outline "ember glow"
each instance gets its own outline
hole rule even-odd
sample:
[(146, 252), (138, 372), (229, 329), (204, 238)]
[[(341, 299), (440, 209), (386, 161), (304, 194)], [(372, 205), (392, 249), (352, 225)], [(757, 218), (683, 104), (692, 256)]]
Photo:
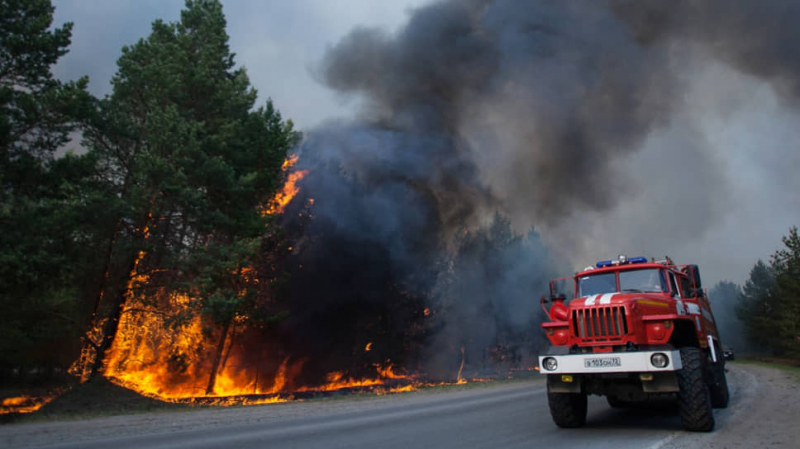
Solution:
[[(286, 401), (293, 399), (292, 393), (305, 392), (328, 392), (350, 388), (356, 388), (379, 392), (393, 392), (410, 391), (422, 384), (411, 377), (397, 373), (393, 364), (376, 365), (374, 376), (367, 378), (354, 377), (343, 371), (331, 372), (325, 376), (325, 383), (317, 385), (299, 385), (297, 379), (302, 374), (305, 363), (284, 358), (273, 373), (266, 373), (245, 362), (246, 352), (237, 350), (235, 342), (230, 342), (225, 357), (225, 364), (220, 368), (212, 395), (204, 394), (209, 375), (208, 362), (210, 355), (195, 356), (209, 350), (198, 347), (198, 342), (207, 341), (208, 325), (198, 316), (177, 331), (159, 315), (152, 313), (131, 313), (145, 305), (138, 301), (133, 301), (122, 317), (118, 334), (107, 362), (106, 376), (116, 383), (148, 396), (171, 402), (197, 402), (191, 399), (202, 398), (202, 404), (219, 405), (251, 405)], [(190, 303), (187, 297), (172, 296), (173, 306), (188, 307)], [(179, 360), (184, 360), (185, 366), (178, 366)], [(194, 353), (196, 360), (191, 360)]]
[(16, 413), (22, 414), (29, 413), (36, 411), (48, 403), (60, 394), (60, 392), (55, 393), (42, 396), (23, 395), (5, 398), (0, 401), (0, 415)]

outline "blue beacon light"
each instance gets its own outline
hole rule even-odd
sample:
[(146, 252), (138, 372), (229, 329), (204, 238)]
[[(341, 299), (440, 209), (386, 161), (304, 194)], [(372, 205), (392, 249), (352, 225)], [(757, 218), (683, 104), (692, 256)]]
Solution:
[[(608, 267), (621, 264), (621, 262), (618, 260), (607, 260), (605, 261), (601, 261), (597, 262), (596, 267), (601, 268)], [(626, 264), (628, 263), (632, 264), (643, 263), (647, 263), (647, 257), (636, 257), (634, 258), (627, 259), (622, 264)]]

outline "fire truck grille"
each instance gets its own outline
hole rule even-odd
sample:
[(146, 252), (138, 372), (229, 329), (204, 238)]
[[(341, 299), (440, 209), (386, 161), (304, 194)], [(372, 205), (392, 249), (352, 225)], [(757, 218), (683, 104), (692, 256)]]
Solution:
[(612, 306), (610, 307), (598, 307), (575, 310), (572, 311), (573, 332), (575, 337), (597, 341), (612, 340), (621, 338), (628, 333), (628, 326), (624, 307), (620, 306)]

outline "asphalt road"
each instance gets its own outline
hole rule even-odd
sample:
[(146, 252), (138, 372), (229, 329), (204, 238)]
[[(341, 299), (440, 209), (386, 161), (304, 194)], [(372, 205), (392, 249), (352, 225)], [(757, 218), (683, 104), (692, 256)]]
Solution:
[[(66, 423), (63, 428), (71, 437), (58, 441), (15, 440), (25, 446), (46, 443), (40, 447), (67, 448), (210, 448), (225, 447), (248, 448), (407, 448), (412, 447), (463, 448), (531, 448), (535, 447), (606, 448), (653, 448), (678, 447), (700, 435), (682, 432), (674, 403), (666, 402), (653, 407), (619, 410), (608, 407), (604, 398), (590, 397), (587, 426), (580, 429), (559, 429), (551, 421), (542, 378), (523, 381), (479, 385), (454, 391), (424, 392), (369, 399), (346, 399), (324, 403), (285, 404), (246, 408), (205, 416), (204, 412), (157, 415), (145, 425), (135, 423), (137, 417), (128, 417), (128, 421), (94, 421), (93, 428), (98, 429), (124, 422), (119, 431), (108, 428), (106, 433), (90, 437)], [(729, 378), (733, 395), (730, 408), (716, 411), (717, 433), (725, 431), (730, 416), (737, 414), (754, 395), (742, 394), (752, 387), (752, 375), (732, 367)], [(169, 420), (183, 420), (181, 426), (169, 425)], [(14, 445), (14, 438), (4, 440)], [(61, 432), (55, 426), (50, 432)]]

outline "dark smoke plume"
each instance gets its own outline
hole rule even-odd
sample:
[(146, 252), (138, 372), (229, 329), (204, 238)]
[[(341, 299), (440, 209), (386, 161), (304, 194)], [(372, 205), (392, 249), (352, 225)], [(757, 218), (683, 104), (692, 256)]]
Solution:
[[(439, 1), (412, 12), (407, 25), (395, 33), (357, 28), (329, 50), (319, 67), (318, 77), (333, 90), (362, 99), (364, 108), (350, 123), (331, 123), (309, 132), (301, 147), (298, 168), (311, 171), (300, 185), (302, 194), (286, 214), (286, 227), (298, 226), (297, 209), (310, 197), (316, 202), (288, 264), (291, 274), (285, 301), (291, 308), (286, 333), (293, 336), (292, 352), (313, 359), (319, 370), (346, 369), (352, 372), (389, 358), (410, 368), (451, 374), (462, 358), (479, 367), (498, 360), (521, 359), (538, 345), (537, 300), (553, 270), (566, 265), (547, 252), (535, 231), (524, 238), (517, 234), (533, 225), (557, 232), (559, 228), (577, 229), (573, 218), (585, 212), (606, 213), (641, 189), (636, 180), (648, 177), (628, 170), (641, 168), (630, 162), (650, 137), (669, 128), (684, 109), (688, 67), (709, 59), (770, 83), (793, 102), (800, 90), (799, 6), (793, 2), (709, 1), (569, 1)], [(716, 195), (714, 187), (726, 181), (716, 175), (705, 144), (689, 128), (674, 173), (690, 180), (679, 187), (664, 184), (661, 196), (673, 195), (675, 209), (641, 211), (666, 223), (665, 214), (691, 219), (692, 229), (701, 234), (712, 220), (707, 209), (715, 200), (682, 201), (700, 190)], [(376, 349), (365, 354), (356, 350), (372, 340)], [(618, 227), (636, 227), (635, 216)]]

